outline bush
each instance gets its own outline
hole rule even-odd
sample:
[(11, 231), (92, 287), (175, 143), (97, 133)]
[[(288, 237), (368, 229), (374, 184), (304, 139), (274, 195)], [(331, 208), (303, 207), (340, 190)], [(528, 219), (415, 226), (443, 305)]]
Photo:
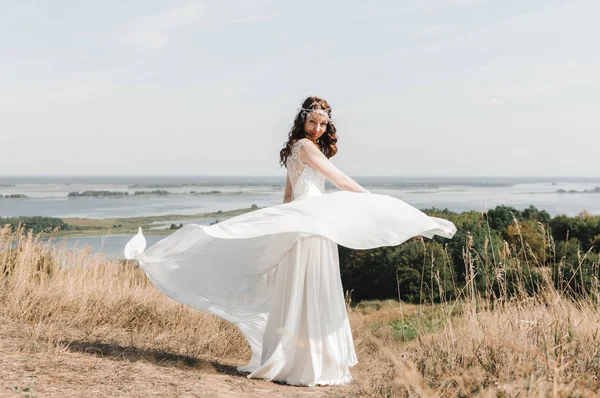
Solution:
[(454, 296), (454, 272), (441, 244), (434, 242), (426, 243), (417, 238), (395, 247), (386, 247), (369, 250), (353, 250), (340, 246), (339, 250), (342, 281), (345, 289), (353, 291), (353, 300), (357, 302), (368, 299), (370, 300), (400, 298), (404, 301), (416, 303), (427, 301), (440, 301), (440, 293), (448, 297)]
[(0, 226), (10, 225), (13, 232), (21, 225), (25, 231), (31, 230), (35, 233), (45, 232), (49, 232), (55, 229), (66, 230), (72, 229), (71, 225), (58, 218), (35, 216), (33, 217), (20, 217), (0, 218)]
[(369, 299), (385, 299), (397, 297), (396, 274), (394, 266), (390, 262), (386, 255), (386, 251), (390, 248), (380, 248), (369, 250), (353, 250), (339, 245), (339, 250), (341, 278), (345, 290), (353, 291), (352, 299), (356, 302)]

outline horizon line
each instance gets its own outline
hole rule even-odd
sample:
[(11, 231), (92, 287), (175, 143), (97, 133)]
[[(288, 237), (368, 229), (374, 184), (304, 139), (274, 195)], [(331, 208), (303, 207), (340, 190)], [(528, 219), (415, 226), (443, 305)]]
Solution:
[[(256, 177), (269, 178), (273, 177), (278, 178), (285, 176), (285, 174), (149, 174), (101, 174), (91, 173), (89, 174), (0, 174), (0, 178), (40, 177), (184, 177), (188, 178), (193, 177)], [(350, 175), (351, 177), (360, 178), (492, 178), (496, 179), (507, 178), (543, 178), (547, 179), (562, 178), (600, 179), (600, 175), (596, 176), (566, 175), (443, 175), (438, 175)]]

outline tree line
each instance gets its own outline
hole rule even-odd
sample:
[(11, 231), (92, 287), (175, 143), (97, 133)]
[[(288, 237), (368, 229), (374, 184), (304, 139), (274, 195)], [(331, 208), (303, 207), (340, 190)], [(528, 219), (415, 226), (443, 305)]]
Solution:
[(344, 289), (351, 291), (353, 301), (400, 298), (407, 302), (439, 301), (442, 297), (450, 299), (461, 293), (459, 287), (469, 278), (473, 278), (476, 287), (483, 294), (499, 293), (499, 289), (517, 289), (516, 278), (527, 281), (525, 288), (531, 293), (537, 290), (542, 277), (550, 278), (557, 287), (579, 294), (588, 292), (599, 283), (600, 275), (598, 264), (600, 249), (600, 216), (593, 216), (584, 211), (576, 217), (561, 215), (552, 218), (546, 211), (531, 206), (521, 211), (509, 206), (499, 206), (484, 213), (474, 211), (459, 213), (432, 208), (423, 211), (428, 215), (447, 219), (455, 223), (458, 231), (452, 240), (435, 236), (432, 240), (416, 237), (396, 247), (386, 247), (369, 250), (354, 250), (339, 246), (341, 274)]
[[(69, 192), (67, 196), (70, 197), (116, 197), (129, 196), (128, 192), (115, 191), (97, 190), (88, 190), (81, 192)], [(164, 190), (155, 190), (151, 191), (135, 191), (133, 195), (157, 195), (162, 196), (169, 195), (171, 192)]]
[(49, 232), (56, 229), (65, 230), (73, 229), (71, 225), (58, 218), (37, 216), (29, 217), (21, 216), (19, 217), (12, 217), (4, 218), (0, 217), (0, 226), (10, 225), (12, 231), (14, 232), (19, 226), (23, 227), (26, 231), (33, 230), (33, 233)]

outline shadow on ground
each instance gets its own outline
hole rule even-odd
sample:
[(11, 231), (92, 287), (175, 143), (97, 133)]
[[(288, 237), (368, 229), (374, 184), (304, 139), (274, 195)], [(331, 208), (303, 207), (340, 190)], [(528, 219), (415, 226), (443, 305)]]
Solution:
[(241, 372), (234, 366), (222, 364), (218, 362), (204, 360), (189, 356), (170, 353), (165, 351), (150, 349), (145, 349), (129, 346), (124, 346), (114, 343), (91, 342), (81, 341), (61, 341), (59, 344), (71, 351), (89, 354), (113, 360), (123, 360), (132, 362), (141, 361), (146, 361), (161, 366), (167, 366), (186, 367), (198, 369), (208, 373), (218, 373), (233, 376), (244, 376), (248, 373)]

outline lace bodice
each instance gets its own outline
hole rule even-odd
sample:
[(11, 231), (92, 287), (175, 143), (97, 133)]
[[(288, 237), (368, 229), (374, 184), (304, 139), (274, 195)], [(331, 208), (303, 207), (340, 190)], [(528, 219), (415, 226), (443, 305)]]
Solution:
[(317, 196), (324, 193), (324, 184), (325, 176), (321, 174), (309, 165), (301, 161), (300, 154), (303, 145), (314, 145), (307, 139), (301, 139), (294, 144), (291, 150), (291, 154), (288, 158), (286, 162), (287, 173), (289, 177), (292, 188), (292, 200), (295, 200), (310, 196)]

